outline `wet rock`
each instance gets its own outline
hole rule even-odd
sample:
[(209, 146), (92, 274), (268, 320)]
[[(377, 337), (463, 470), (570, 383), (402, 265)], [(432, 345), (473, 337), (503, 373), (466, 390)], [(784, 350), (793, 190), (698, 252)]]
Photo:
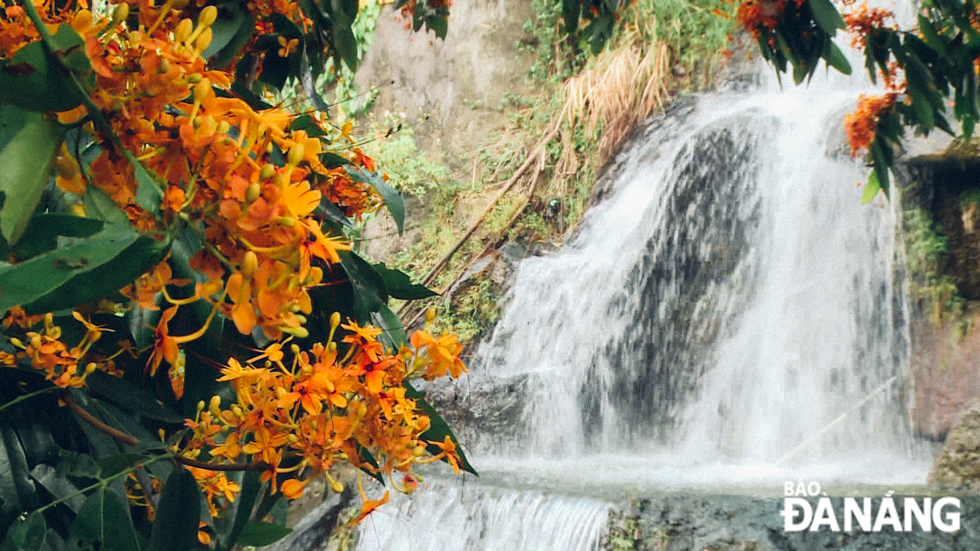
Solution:
[(480, 448), (484, 443), (496, 445), (508, 442), (519, 442), (523, 436), (523, 427), (516, 421), (522, 418), (527, 403), (529, 376), (523, 375), (505, 380), (492, 379), (483, 381), (466, 378), (459, 382), (445, 381), (431, 383), (425, 386), (426, 398), (454, 429), (460, 441), (470, 448)]
[[(331, 493), (319, 505), (305, 513), (292, 527), (293, 531), (290, 535), (276, 543), (262, 548), (265, 551), (308, 551), (331, 550), (345, 551), (350, 548), (347, 542), (355, 536), (351, 528), (343, 526), (341, 519), (343, 512), (353, 504), (355, 493), (353, 484), (347, 483), (342, 494)], [(295, 513), (291, 511), (291, 516)]]
[(948, 435), (942, 451), (931, 469), (929, 480), (931, 484), (944, 488), (972, 490), (980, 490), (980, 400), (973, 400), (965, 409)]
[[(897, 532), (886, 526), (876, 533), (857, 530), (835, 532), (824, 526), (816, 531), (807, 530), (786, 532), (780, 512), (783, 507), (783, 499), (766, 499), (736, 496), (706, 496), (673, 495), (665, 497), (636, 500), (637, 514), (633, 523), (624, 523), (633, 530), (629, 534), (633, 547), (611, 545), (612, 541), (606, 543), (606, 550), (665, 551), (695, 550), (728, 551), (814, 551), (832, 549), (851, 551), (886, 549), (895, 551), (914, 550), (957, 550), (980, 549), (980, 500), (973, 498), (961, 498), (961, 528), (955, 532), (942, 532), (933, 527), (931, 531), (916, 530), (920, 526), (913, 523), (910, 532)], [(843, 526), (843, 498), (830, 498), (839, 526)], [(611, 515), (610, 535), (616, 535), (617, 526), (624, 526), (623, 516)], [(904, 498), (895, 496), (894, 501), (900, 518), (904, 518)], [(881, 499), (876, 497), (872, 502), (872, 511), (879, 511)], [(811, 506), (815, 509), (818, 501), (810, 497)]]

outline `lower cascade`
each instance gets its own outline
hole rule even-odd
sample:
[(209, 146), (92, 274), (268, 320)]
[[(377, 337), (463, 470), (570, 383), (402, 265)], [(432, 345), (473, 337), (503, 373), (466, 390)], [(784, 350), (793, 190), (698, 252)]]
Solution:
[[(896, 200), (859, 205), (866, 168), (850, 157), (841, 126), (842, 115), (855, 104), (860, 89), (838, 89), (817, 77), (809, 89), (768, 87), (704, 95), (650, 123), (617, 160), (609, 197), (588, 213), (578, 234), (558, 253), (521, 262), (505, 314), (456, 391), (478, 420), (457, 429), (481, 478), (436, 482), (411, 496), (394, 499), (361, 527), (360, 549), (496, 549), (567, 550), (599, 548), (610, 504), (665, 492), (736, 493), (781, 499), (786, 481), (816, 480), (825, 488), (921, 485), (928, 469), (928, 455), (907, 427), (908, 324), (901, 249), (896, 241)], [(766, 514), (782, 522), (774, 508)]]

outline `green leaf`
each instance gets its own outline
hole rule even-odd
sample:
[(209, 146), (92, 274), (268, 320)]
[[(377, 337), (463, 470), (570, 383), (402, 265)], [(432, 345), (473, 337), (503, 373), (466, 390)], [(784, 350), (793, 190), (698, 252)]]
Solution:
[(328, 169), (338, 168), (342, 166), (349, 165), (350, 161), (336, 153), (326, 152), (320, 155), (320, 162)]
[(233, 515), (234, 520), (229, 525), (229, 530), (222, 536), (222, 549), (231, 549), (238, 541), (250, 518), (254, 506), (260, 494), (261, 486), (261, 472), (246, 472), (244, 475), (239, 496), (231, 505), (229, 509), (229, 514)]
[(292, 529), (273, 523), (257, 521), (247, 522), (237, 542), (243, 545), (249, 545), (259, 547), (272, 544), (282, 539), (291, 533)]
[(127, 152), (129, 158), (135, 169), (135, 177), (137, 182), (136, 199), (137, 204), (151, 213), (157, 213), (159, 209), (163, 195), (163, 191), (154, 178), (139, 161), (134, 158), (132, 154)]
[(836, 69), (843, 74), (848, 75), (852, 74), (852, 69), (846, 58), (838, 47), (834, 42), (828, 40), (829, 48), (829, 52), (825, 58), (828, 64)]
[(0, 269), (0, 312), (21, 304), (29, 313), (42, 313), (69, 308), (105, 297), (131, 282), (154, 266), (164, 258), (169, 247), (169, 239), (159, 241), (148, 235), (139, 233), (129, 228), (109, 226), (104, 231), (66, 246), (12, 266)]
[[(456, 446), (456, 452), (460, 462), (460, 468), (476, 476), (480, 476), (469, 463), (452, 430), (441, 416), (424, 398), (423, 394), (414, 388), (408, 381), (404, 381), (403, 386), (406, 391), (406, 397), (410, 399), (415, 400), (421, 412), (430, 418), (430, 428), (421, 435), (420, 440), (442, 442), (447, 435)], [(433, 444), (427, 444), (426, 450), (433, 455), (441, 453), (442, 449)]]
[(0, 151), (13, 139), (23, 126), (29, 122), (41, 121), (42, 117), (38, 114), (27, 111), (7, 103), (0, 103)]
[(78, 489), (74, 484), (63, 477), (58, 475), (55, 469), (49, 465), (41, 463), (35, 466), (31, 473), (31, 477), (55, 498), (63, 501), (64, 504), (75, 513), (79, 511), (84, 502), (85, 498), (81, 495), (77, 495)]
[(112, 200), (107, 194), (100, 189), (94, 186), (87, 187), (84, 201), (86, 213), (88, 217), (110, 223), (129, 225), (129, 219), (125, 212), (117, 205)]
[(393, 298), (405, 300), (414, 300), (423, 299), (439, 295), (437, 293), (420, 284), (413, 284), (410, 277), (405, 273), (398, 270), (389, 268), (383, 263), (373, 264), (374, 270), (379, 274), (384, 281), (389, 295)]
[(918, 15), (919, 28), (928, 46), (937, 52), (942, 58), (949, 58), (949, 54), (946, 46), (946, 42), (937, 32), (932, 22), (922, 14)]
[(427, 19), (427, 28), (433, 31), (438, 38), (445, 40), (448, 32), (448, 18), (444, 17), (436, 16), (431, 18)]
[(81, 454), (66, 450), (59, 450), (59, 456), (57, 464), (55, 468), (58, 475), (63, 476), (98, 478), (101, 472), (101, 467), (89, 454)]
[(269, 103), (265, 102), (261, 97), (249, 89), (241, 82), (237, 80), (232, 83), (231, 90), (237, 97), (244, 101), (253, 109), (257, 111), (268, 109), (272, 107)]
[[(84, 549), (90, 546), (99, 549), (118, 551), (141, 551), (125, 502), (114, 491), (106, 491), (104, 487), (99, 487), (82, 505), (69, 532), (69, 549)], [(98, 542), (99, 546), (92, 545)], [(196, 537), (196, 524), (194, 533)]]
[(43, 119), (26, 123), (0, 152), (0, 189), (5, 195), (3, 206), (0, 210), (0, 230), (11, 246), (15, 245), (22, 235), (42, 196), (43, 191), (48, 182), (49, 165), (62, 141), (65, 131), (63, 126), (52, 120)]
[(102, 230), (104, 226), (104, 222), (100, 220), (59, 213), (47, 213), (33, 216), (29, 221), (23, 239), (11, 250), (18, 259), (28, 259), (42, 253), (56, 249), (59, 236), (79, 238), (90, 236)]
[(11, 536), (13, 543), (20, 549), (26, 551), (39, 551), (42, 547), (46, 539), (47, 527), (43, 514), (36, 511), (29, 514), (24, 521), (18, 521), (13, 530)]
[(142, 459), (143, 455), (138, 453), (120, 453), (100, 458), (98, 464), (103, 479), (109, 478), (125, 470), (130, 468)]
[(564, 23), (565, 32), (570, 35), (576, 33), (581, 17), (581, 0), (562, 0), (562, 15)]
[(224, 9), (219, 9), (218, 18), (210, 27), (213, 34), (212, 40), (207, 49), (202, 54), (203, 58), (210, 59), (212, 66), (219, 68), (223, 68), (231, 61), (250, 39), (254, 30), (254, 20), (252, 16), (239, 10), (236, 6), (232, 5), (232, 9), (225, 9), (230, 5), (226, 4)]
[(385, 305), (382, 305), (378, 312), (372, 314), (372, 320), (375, 326), (383, 330), (382, 336), (383, 342), (391, 349), (397, 351), (409, 341), (401, 321), (397, 315), (389, 308)]
[(399, 235), (403, 233), (403, 229), (405, 214), (405, 205), (404, 200), (399, 193), (375, 173), (368, 172), (362, 168), (349, 165), (344, 167), (352, 179), (357, 182), (366, 183), (372, 186), (381, 196), (384, 201), (386, 207), (390, 212), (396, 223)]
[(201, 509), (202, 494), (197, 482), (191, 473), (183, 469), (176, 469), (167, 480), (160, 499), (155, 520), (152, 527), (149, 548), (145, 551), (187, 551), (196, 548)]
[[(66, 77), (51, 58), (42, 42), (35, 41), (18, 50), (12, 59), (4, 63), (0, 63), (0, 102), (6, 102), (26, 110), (37, 112), (49, 112), (70, 110), (81, 104), (82, 98), (65, 81)], [(64, 43), (69, 43), (68, 35), (63, 33), (74, 33), (70, 26), (62, 25), (58, 31)], [(81, 63), (80, 57), (73, 55), (70, 62), (76, 64)], [(84, 56), (84, 48), (80, 48), (80, 53)], [(71, 53), (79, 50), (73, 49)]]
[(24, 450), (13, 429), (8, 424), (0, 428), (0, 436), (2, 440), (3, 448), (0, 452), (0, 497), (3, 501), (5, 506), (12, 505), (16, 507), (21, 511), (36, 508), (38, 504), (35, 485), (31, 480)]
[(338, 251), (341, 261), (341, 265), (351, 281), (353, 288), (354, 313), (359, 323), (366, 323), (370, 321), (372, 312), (376, 312), (388, 301), (388, 294), (384, 281), (369, 263), (350, 251)]
[(832, 36), (836, 33), (836, 29), (842, 29), (846, 28), (846, 24), (838, 11), (829, 0), (808, 0), (808, 3), (813, 13), (814, 19), (822, 30), (828, 35)]
[(183, 416), (162, 404), (151, 395), (127, 381), (100, 371), (90, 374), (86, 381), (92, 393), (101, 397), (125, 409), (149, 418), (173, 424), (182, 424), (185, 420)]
[(374, 468), (361, 467), (361, 471), (374, 479), (383, 486), (386, 484), (380, 466), (375, 458), (368, 449), (355, 442), (355, 446), (357, 450), (360, 462), (368, 465)]

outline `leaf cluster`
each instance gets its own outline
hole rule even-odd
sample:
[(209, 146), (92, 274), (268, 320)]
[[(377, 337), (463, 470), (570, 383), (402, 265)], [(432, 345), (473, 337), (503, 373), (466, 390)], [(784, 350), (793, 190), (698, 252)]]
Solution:
[[(47, 338), (84, 343), (93, 332), (103, 335), (82, 357), (123, 368), (116, 373), (87, 372), (83, 388), (55, 388), (28, 356), (13, 359), (23, 348), (24, 331), (10, 317), (0, 333), (0, 353), (9, 367), (0, 367), (0, 499), (0, 549), (230, 549), (236, 545), (266, 545), (289, 533), (280, 523), (262, 520), (287, 505), (272, 481), (244, 465), (227, 475), (242, 490), (221, 516), (211, 516), (198, 482), (172, 450), (189, 435), (183, 424), (202, 412), (198, 404), (217, 396), (231, 403), (235, 394), (231, 384), (216, 382), (217, 368), (232, 358), (244, 359), (270, 343), (260, 331), (242, 335), (224, 314), (201, 301), (180, 309), (170, 326), (180, 337), (201, 329), (201, 337), (183, 346), (171, 373), (147, 371), (160, 340), (161, 310), (139, 304), (122, 291), (164, 261), (176, 278), (163, 289), (171, 301), (187, 300), (205, 279), (192, 260), (202, 249), (215, 249), (199, 220), (165, 214), (167, 182), (127, 149), (109, 119), (119, 116), (94, 106), (96, 70), (86, 51), (86, 40), (66, 22), (51, 33), (30, 1), (22, 5), (41, 38), (0, 59), (0, 164), (0, 312), (22, 307), (22, 315), (46, 315)], [(210, 43), (202, 54), (211, 69), (235, 66), (231, 92), (217, 88), (207, 91), (240, 97), (260, 112), (269, 108), (261, 94), (294, 81), (306, 86), (325, 70), (327, 59), (340, 60), (354, 70), (358, 59), (356, 38), (350, 29), (358, 12), (358, 0), (301, 0), (299, 10), (312, 24), (304, 29), (277, 12), (260, 23), (245, 1), (217, 1)], [(409, 341), (399, 319), (387, 306), (391, 299), (414, 300), (435, 294), (399, 271), (344, 250), (340, 263), (317, 266), (330, 272), (330, 282), (311, 291), (311, 313), (295, 343), (305, 349), (328, 339), (332, 314), (383, 329), (382, 341), (393, 350)], [(333, 149), (318, 156), (321, 163), (380, 195), (401, 232), (406, 211), (403, 198), (374, 171)], [(94, 184), (93, 161), (107, 150), (130, 165), (135, 192), (132, 205), (123, 206)], [(324, 235), (344, 237), (353, 223), (337, 204), (324, 197), (312, 214)], [(448, 7), (432, 1), (415, 4), (414, 24), (445, 36)], [(407, 381), (404, 391), (431, 420), (425, 441), (456, 440), (450, 428)], [(56, 182), (68, 163), (88, 185), (82, 198), (62, 190)], [(329, 141), (325, 131), (310, 114), (293, 118), (288, 130)], [(87, 113), (79, 123), (63, 124), (53, 114), (83, 107)], [(138, 25), (137, 14), (117, 9), (112, 23)], [(272, 146), (270, 157), (280, 169), (287, 164), (287, 152)], [(134, 210), (149, 213), (152, 230), (134, 223)], [(214, 538), (206, 545), (198, 534), (202, 525)], [(180, 395), (171, 379), (179, 376), (187, 391)], [(377, 464), (365, 449), (360, 463)], [(475, 472), (460, 451), (462, 468)], [(298, 47), (279, 53), (294, 39)]]

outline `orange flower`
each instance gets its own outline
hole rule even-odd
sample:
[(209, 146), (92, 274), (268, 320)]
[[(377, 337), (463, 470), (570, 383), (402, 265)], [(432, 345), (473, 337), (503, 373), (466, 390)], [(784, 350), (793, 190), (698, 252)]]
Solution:
[(148, 361), (148, 366), (150, 370), (150, 377), (154, 376), (162, 361), (165, 360), (172, 366), (177, 360), (180, 352), (178, 340), (170, 336), (168, 325), (169, 321), (176, 315), (178, 306), (174, 306), (163, 312), (156, 327), (153, 352)]

